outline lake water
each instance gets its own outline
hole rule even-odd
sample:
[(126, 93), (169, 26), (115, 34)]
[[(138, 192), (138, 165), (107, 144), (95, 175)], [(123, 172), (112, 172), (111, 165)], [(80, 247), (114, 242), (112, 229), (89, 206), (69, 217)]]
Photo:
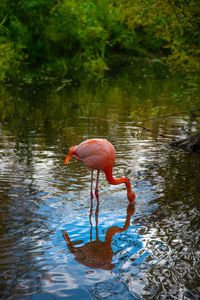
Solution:
[[(134, 74), (129, 73), (109, 81), (102, 86), (89, 85), (75, 86), (64, 82), (55, 86), (42, 84), (37, 86), (30, 85), (8, 86), (0, 89), (0, 289), (1, 299), (178, 299), (200, 299), (200, 154), (186, 152), (169, 146), (169, 142), (186, 136), (200, 130), (200, 113), (193, 110), (199, 107), (200, 100), (185, 88), (181, 80), (167, 76), (164, 71), (150, 64)], [(129, 207), (124, 185), (112, 186), (107, 183), (103, 174), (100, 175), (99, 195), (100, 199), (99, 214), (90, 216), (90, 171), (80, 162), (73, 160), (64, 168), (63, 163), (69, 147), (92, 137), (107, 138), (116, 147), (116, 161), (114, 169), (114, 177), (118, 178), (127, 175), (136, 194), (135, 207)], [(64, 229), (72, 243), (68, 245), (62, 235)], [(94, 210), (97, 203), (94, 198)]]

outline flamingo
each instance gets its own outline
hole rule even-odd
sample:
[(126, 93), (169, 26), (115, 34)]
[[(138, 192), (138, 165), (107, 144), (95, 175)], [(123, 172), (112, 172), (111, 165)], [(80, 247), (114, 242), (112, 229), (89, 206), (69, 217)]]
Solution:
[(129, 179), (125, 177), (123, 178), (114, 179), (112, 173), (113, 168), (115, 160), (115, 148), (110, 142), (105, 139), (94, 138), (89, 140), (84, 141), (78, 145), (73, 146), (69, 148), (69, 152), (66, 157), (64, 161), (64, 165), (68, 164), (71, 157), (72, 157), (82, 162), (91, 169), (91, 192), (90, 190), (91, 197), (91, 201), (93, 197), (93, 171), (97, 169), (97, 175), (95, 193), (98, 202), (99, 200), (98, 189), (99, 179), (99, 175), (100, 171), (104, 172), (108, 182), (113, 185), (117, 185), (123, 183), (126, 185), (127, 193), (127, 197), (130, 204), (134, 204), (135, 194), (132, 190)]

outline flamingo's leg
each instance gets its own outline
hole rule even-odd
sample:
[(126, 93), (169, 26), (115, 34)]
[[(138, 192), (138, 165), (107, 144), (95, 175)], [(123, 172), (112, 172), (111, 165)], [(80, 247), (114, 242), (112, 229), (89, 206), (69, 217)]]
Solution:
[(98, 169), (97, 171), (97, 176), (96, 183), (95, 194), (97, 201), (97, 203), (96, 212), (94, 213), (98, 214), (99, 208), (99, 196), (98, 189), (99, 179), (99, 175), (100, 171)]
[(98, 189), (99, 179), (99, 175), (100, 171), (98, 169), (97, 172), (97, 176), (96, 183), (95, 194), (97, 198), (98, 196)]
[(90, 215), (92, 215), (93, 207), (93, 170), (91, 170), (91, 190), (90, 191), (91, 201), (90, 205), (91, 203), (90, 210)]

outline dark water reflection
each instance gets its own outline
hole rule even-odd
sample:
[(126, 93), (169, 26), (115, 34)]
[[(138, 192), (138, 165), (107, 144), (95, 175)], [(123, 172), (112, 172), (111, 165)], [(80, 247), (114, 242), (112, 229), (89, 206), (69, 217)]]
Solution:
[[(118, 79), (100, 88), (92, 87), (49, 87), (45, 86), (13, 87), (2, 88), (0, 94), (0, 247), (0, 289), (2, 299), (168, 299), (200, 299), (200, 198), (200, 157), (198, 153), (187, 153), (169, 147), (168, 142), (175, 138), (200, 130), (200, 114), (193, 112), (149, 120), (157, 115), (192, 110), (199, 105), (199, 99), (194, 97), (181, 86), (181, 81), (168, 78), (150, 70), (144, 70), (139, 78), (128, 76)], [(81, 164), (72, 160), (65, 169), (62, 164), (69, 147), (91, 137), (105, 137), (114, 144), (117, 154), (114, 172), (115, 177), (122, 177), (128, 172), (136, 193), (136, 204), (129, 228), (112, 236), (111, 247), (113, 251), (110, 270), (89, 267), (77, 262), (69, 251), (61, 232), (66, 229), (71, 241), (83, 240), (83, 244), (74, 246), (79, 247), (91, 241), (91, 235), (96, 238), (95, 216), (92, 217), (93, 228), (89, 222), (90, 196), (90, 172)], [(110, 186), (101, 174), (100, 181), (100, 205), (98, 219), (98, 239), (103, 242), (108, 228), (118, 227), (123, 229), (127, 216), (126, 211), (128, 203), (124, 186)], [(138, 124), (132, 122), (149, 119)]]

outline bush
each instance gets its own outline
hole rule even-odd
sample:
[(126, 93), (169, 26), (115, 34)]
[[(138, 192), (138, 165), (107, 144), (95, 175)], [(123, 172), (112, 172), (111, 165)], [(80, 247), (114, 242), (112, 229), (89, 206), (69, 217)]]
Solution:
[(37, 79), (50, 77), (63, 79), (64, 78), (79, 80), (87, 77), (93, 80), (101, 80), (111, 65), (109, 60), (114, 56), (119, 58), (124, 56), (157, 57), (162, 57), (164, 62), (169, 66), (172, 71), (179, 71), (186, 75), (189, 82), (199, 85), (200, 69), (200, 35), (199, 16), (200, 8), (198, 0), (169, 0), (129, 0), (125, 1), (113, 0), (70, 0), (1, 0), (0, 5), (0, 81), (17, 79), (27, 76)]

